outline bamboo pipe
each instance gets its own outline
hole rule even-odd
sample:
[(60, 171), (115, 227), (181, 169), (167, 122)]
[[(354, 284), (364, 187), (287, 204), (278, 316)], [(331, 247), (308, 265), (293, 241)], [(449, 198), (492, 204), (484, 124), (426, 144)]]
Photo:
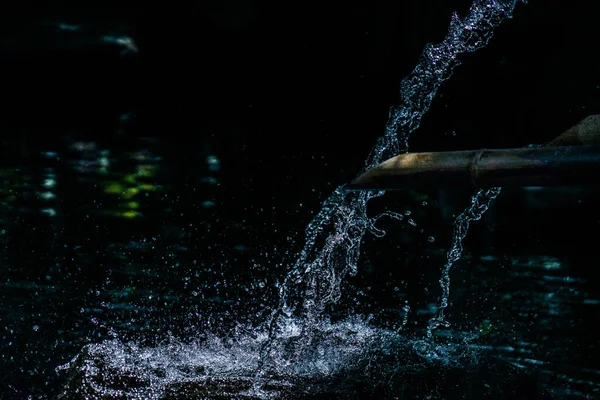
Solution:
[(346, 186), (346, 190), (389, 190), (412, 189), (423, 187), (474, 185), (481, 188), (499, 186), (561, 186), (598, 184), (600, 175), (600, 115), (591, 115), (553, 140), (540, 147), (534, 148), (500, 149), (495, 150), (487, 149), (447, 152), (407, 153), (391, 158), (359, 176)]

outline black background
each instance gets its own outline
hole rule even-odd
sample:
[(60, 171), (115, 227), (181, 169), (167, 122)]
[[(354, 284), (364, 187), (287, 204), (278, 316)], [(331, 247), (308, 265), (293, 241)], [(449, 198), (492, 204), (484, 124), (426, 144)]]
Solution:
[[(170, 149), (182, 160), (193, 159), (203, 138), (211, 137), (227, 159), (224, 168), (241, 169), (255, 177), (254, 186), (270, 190), (270, 179), (292, 186), (318, 176), (338, 184), (353, 178), (377, 137), (382, 134), (389, 106), (398, 102), (399, 81), (412, 70), (425, 44), (443, 40), (453, 11), (466, 16), (470, 1), (409, 1), (268, 3), (248, 0), (180, 2), (175, 6), (130, 6), (122, 2), (88, 2), (85, 7), (59, 3), (43, 8), (4, 9), (2, 13), (2, 106), (0, 124), (6, 129), (2, 140), (51, 140), (71, 127), (96, 136), (108, 136), (121, 112), (134, 112), (136, 129), (129, 129), (128, 135), (157, 135), (174, 139)], [(409, 142), (413, 151), (517, 146), (546, 141), (598, 109), (598, 64), (594, 7), (590, 2), (533, 1), (517, 4), (513, 19), (502, 23), (488, 47), (466, 56), (451, 80), (445, 83), (422, 125)], [(121, 48), (97, 40), (112, 32), (133, 37), (140, 52), (121, 55)], [(80, 24), (83, 29), (72, 34), (58, 31), (50, 22)]]

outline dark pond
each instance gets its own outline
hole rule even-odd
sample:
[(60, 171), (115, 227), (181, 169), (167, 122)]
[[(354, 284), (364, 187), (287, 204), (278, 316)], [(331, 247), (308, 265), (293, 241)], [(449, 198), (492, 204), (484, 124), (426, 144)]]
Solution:
[[(96, 10), (61, 6), (3, 12), (2, 60), (9, 68), (4, 80), (0, 169), (0, 399), (373, 398), (597, 398), (600, 394), (600, 347), (595, 323), (600, 311), (600, 293), (596, 277), (600, 190), (595, 186), (560, 188), (505, 188), (480, 221), (473, 221), (460, 259), (452, 268), (446, 328), (437, 328), (429, 339), (425, 328), (440, 306), (440, 276), (451, 241), (453, 221), (469, 202), (472, 188), (390, 192), (369, 202), (369, 216), (386, 209), (402, 214), (402, 220), (383, 218), (376, 223), (386, 236), (364, 235), (357, 273), (342, 277), (339, 301), (326, 307), (308, 342), (300, 322), (290, 316), (280, 327), (261, 388), (254, 386), (271, 311), (276, 310), (281, 283), (305, 244), (305, 229), (333, 190), (355, 177), (384, 128), (389, 105), (397, 102), (398, 81), (412, 70), (425, 43), (442, 41), (453, 9), (466, 16), (470, 2), (353, 3), (317, 13), (315, 2), (283, 22), (278, 7), (239, 0), (207, 5), (187, 3), (176, 9), (134, 8), (99, 3)], [(513, 18), (502, 23), (487, 47), (470, 55), (443, 86), (410, 142), (412, 151), (489, 147), (516, 147), (551, 139), (587, 115), (599, 113), (598, 61), (590, 47), (596, 43), (590, 9), (518, 3)]]

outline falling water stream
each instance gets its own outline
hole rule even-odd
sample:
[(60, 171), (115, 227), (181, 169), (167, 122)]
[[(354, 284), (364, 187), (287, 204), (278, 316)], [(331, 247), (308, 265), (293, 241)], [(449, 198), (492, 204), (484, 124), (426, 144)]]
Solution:
[[(445, 366), (457, 365), (464, 361), (476, 362), (478, 356), (475, 348), (466, 346), (475, 334), (465, 334), (461, 343), (438, 343), (434, 333), (438, 327), (449, 328), (444, 314), (449, 304), (451, 268), (462, 256), (462, 244), (472, 221), (479, 220), (499, 193), (500, 188), (476, 191), (466, 209), (455, 219), (452, 238), (439, 281), (442, 291), (437, 310), (429, 320), (424, 338), (408, 338), (395, 331), (375, 328), (369, 324), (369, 317), (354, 315), (332, 322), (327, 309), (339, 301), (344, 281), (357, 273), (361, 242), (367, 231), (379, 238), (386, 233), (375, 225), (382, 218), (405, 219), (404, 213), (389, 211), (368, 217), (367, 206), (369, 200), (384, 195), (383, 191), (348, 192), (341, 186), (336, 189), (307, 227), (305, 244), (283, 280), (278, 286), (278, 304), (266, 311), (267, 317), (250, 325), (239, 324), (227, 339), (209, 331), (196, 339), (181, 341), (174, 338), (168, 343), (147, 347), (131, 342), (123, 342), (116, 336), (110, 340), (88, 345), (70, 362), (58, 368), (59, 372), (71, 376), (60, 397), (64, 399), (91, 397), (141, 399), (179, 398), (187, 396), (225, 398), (298, 398), (316, 393), (341, 393), (345, 375), (362, 371), (373, 379), (391, 380), (390, 376), (426, 369), (429, 361)], [(409, 137), (419, 126), (443, 82), (450, 78), (462, 54), (474, 51), (486, 45), (500, 23), (511, 16), (517, 0), (475, 0), (464, 19), (453, 13), (447, 35), (441, 43), (427, 45), (413, 71), (401, 82), (400, 105), (391, 108), (384, 135), (377, 141), (366, 162), (363, 171), (370, 169), (388, 158), (408, 150)], [(404, 305), (406, 313), (402, 326), (406, 324), (409, 307)]]
[[(340, 297), (340, 286), (347, 274), (356, 275), (362, 237), (369, 231), (379, 237), (385, 233), (374, 226), (377, 220), (383, 217), (402, 219), (402, 214), (389, 211), (374, 217), (367, 216), (367, 204), (370, 199), (383, 195), (384, 191), (348, 192), (340, 186), (324, 203), (321, 210), (306, 229), (306, 243), (291, 271), (287, 275), (280, 290), (280, 304), (272, 318), (269, 336), (261, 356), (260, 374), (264, 363), (268, 361), (272, 341), (279, 335), (278, 327), (286, 324), (279, 319), (289, 317), (294, 313), (302, 318), (302, 340), (299, 344), (300, 348), (305, 348), (310, 344), (313, 334), (320, 330), (320, 320), (325, 314), (325, 309), (328, 304), (337, 302)], [(422, 117), (428, 110), (441, 84), (451, 76), (461, 54), (474, 51), (486, 45), (493, 33), (494, 28), (506, 18), (511, 17), (516, 1), (475, 1), (468, 16), (461, 20), (457, 14), (453, 14), (448, 34), (442, 42), (436, 45), (428, 44), (413, 72), (402, 81), (400, 94), (401, 104), (391, 108), (384, 136), (378, 140), (366, 162), (365, 171), (398, 153), (408, 151), (409, 135), (419, 127)], [(448, 326), (444, 319), (444, 311), (448, 304), (451, 266), (460, 258), (462, 251), (462, 242), (467, 233), (470, 222), (480, 218), (500, 191), (500, 187), (487, 190), (479, 190), (473, 197), (468, 207), (455, 221), (453, 237), (440, 282), (443, 291), (437, 315), (430, 320), (426, 334), (431, 340), (433, 330), (441, 325)]]

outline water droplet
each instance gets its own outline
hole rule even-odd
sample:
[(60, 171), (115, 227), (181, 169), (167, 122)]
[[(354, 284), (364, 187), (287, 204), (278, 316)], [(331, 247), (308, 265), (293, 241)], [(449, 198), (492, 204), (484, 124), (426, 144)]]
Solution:
[(40, 326), (38, 325), (34, 325), (32, 329), (37, 332), (40, 328)]
[(436, 241), (435, 240), (434, 236), (429, 236), (428, 238), (428, 242), (432, 243), (432, 242)]
[(281, 308), (281, 310), (286, 316), (291, 317), (294, 310), (286, 304)]

